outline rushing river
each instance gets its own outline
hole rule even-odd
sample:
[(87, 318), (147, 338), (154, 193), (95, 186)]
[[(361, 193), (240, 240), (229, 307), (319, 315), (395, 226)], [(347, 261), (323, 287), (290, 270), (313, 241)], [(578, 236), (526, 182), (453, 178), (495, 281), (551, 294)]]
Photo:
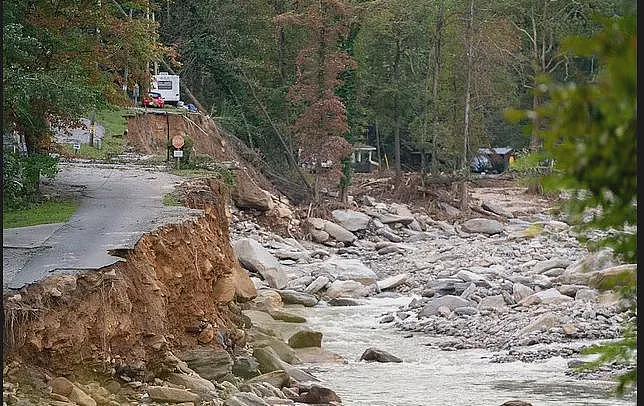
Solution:
[[(323, 382), (339, 394), (346, 406), (364, 406), (499, 405), (508, 400), (517, 399), (531, 402), (534, 406), (557, 405), (634, 405), (636, 400), (616, 399), (609, 394), (610, 382), (582, 381), (565, 375), (567, 360), (560, 357), (551, 358), (546, 361), (529, 363), (518, 362), (504, 363), (490, 363), (491, 352), (483, 350), (444, 351), (426, 346), (431, 338), (419, 333), (410, 338), (403, 338), (404, 334), (393, 329), (377, 325), (381, 314), (409, 302), (409, 297), (394, 298), (370, 298), (359, 307), (315, 307), (296, 311), (306, 317), (311, 328), (323, 332), (323, 348), (341, 355), (349, 361), (346, 365), (318, 365), (313, 371)], [(361, 354), (368, 346), (385, 350), (403, 359), (403, 363), (377, 363), (357, 362)]]

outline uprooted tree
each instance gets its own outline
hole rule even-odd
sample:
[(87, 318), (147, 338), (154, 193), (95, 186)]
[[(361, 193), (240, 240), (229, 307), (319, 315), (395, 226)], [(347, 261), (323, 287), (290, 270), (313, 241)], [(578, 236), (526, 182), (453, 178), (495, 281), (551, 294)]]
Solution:
[(276, 21), (279, 26), (294, 26), (308, 29), (309, 36), (305, 45), (299, 52), (296, 62), (297, 71), (296, 82), (289, 88), (288, 99), (302, 108), (292, 127), (300, 152), (300, 161), (312, 166), (315, 174), (314, 193), (314, 200), (319, 202), (322, 177), (338, 181), (341, 175), (341, 160), (349, 155), (351, 147), (344, 137), (349, 131), (346, 107), (335, 91), (344, 83), (340, 78), (343, 72), (355, 67), (355, 63), (347, 53), (339, 48), (340, 40), (349, 33), (352, 7), (343, 1), (323, 0), (314, 0), (303, 6), (301, 11), (284, 13), (277, 17)]

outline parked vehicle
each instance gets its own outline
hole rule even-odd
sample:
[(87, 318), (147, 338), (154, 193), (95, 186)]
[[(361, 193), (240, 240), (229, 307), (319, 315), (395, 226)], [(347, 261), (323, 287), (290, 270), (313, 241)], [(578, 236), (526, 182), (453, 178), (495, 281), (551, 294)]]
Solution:
[(180, 100), (179, 81), (179, 75), (170, 75), (166, 72), (159, 72), (159, 74), (152, 76), (151, 90), (160, 94), (164, 100), (166, 104), (175, 105)]
[(165, 104), (165, 102), (161, 94), (156, 92), (149, 92), (148, 95), (143, 98), (143, 105), (146, 107), (152, 107), (163, 108)]

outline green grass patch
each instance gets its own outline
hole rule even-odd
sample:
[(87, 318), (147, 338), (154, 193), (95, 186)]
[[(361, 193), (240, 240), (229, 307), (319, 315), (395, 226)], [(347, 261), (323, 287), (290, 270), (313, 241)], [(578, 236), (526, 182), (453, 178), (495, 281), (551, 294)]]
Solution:
[(176, 194), (172, 193), (168, 193), (163, 196), (162, 203), (166, 206), (182, 206), (182, 204)]
[(33, 206), (27, 209), (11, 210), (3, 210), (3, 229), (30, 226), (34, 225), (67, 222), (77, 210), (78, 204), (73, 201), (47, 201)]
[(112, 157), (124, 152), (124, 141), (122, 137), (124, 132), (127, 127), (127, 120), (122, 116), (127, 114), (128, 109), (124, 108), (119, 108), (112, 110), (104, 110), (97, 112), (96, 117), (97, 123), (105, 128), (105, 133), (102, 144), (100, 149), (91, 146), (86, 144), (81, 145), (81, 149), (77, 155), (70, 144), (63, 147), (70, 153), (80, 158), (96, 160), (108, 160)]

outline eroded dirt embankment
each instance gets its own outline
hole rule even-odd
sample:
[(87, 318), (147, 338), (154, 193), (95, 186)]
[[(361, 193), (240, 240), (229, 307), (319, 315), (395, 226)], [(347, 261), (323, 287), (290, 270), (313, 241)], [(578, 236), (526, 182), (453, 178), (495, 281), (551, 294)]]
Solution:
[(224, 187), (213, 181), (206, 181), (186, 194), (186, 203), (189, 207), (203, 209), (204, 216), (181, 224), (169, 225), (145, 235), (131, 253), (120, 253), (127, 261), (105, 269), (77, 275), (59, 275), (27, 287), (12, 297), (5, 297), (4, 316), (4, 361), (18, 360), (62, 374), (93, 370), (97, 372), (125, 368), (143, 371), (161, 367), (175, 352), (201, 344), (215, 348), (244, 343), (241, 315), (234, 304), (235, 298), (243, 302), (256, 294), (254, 285), (240, 267), (230, 245), (226, 204), (228, 196)]

